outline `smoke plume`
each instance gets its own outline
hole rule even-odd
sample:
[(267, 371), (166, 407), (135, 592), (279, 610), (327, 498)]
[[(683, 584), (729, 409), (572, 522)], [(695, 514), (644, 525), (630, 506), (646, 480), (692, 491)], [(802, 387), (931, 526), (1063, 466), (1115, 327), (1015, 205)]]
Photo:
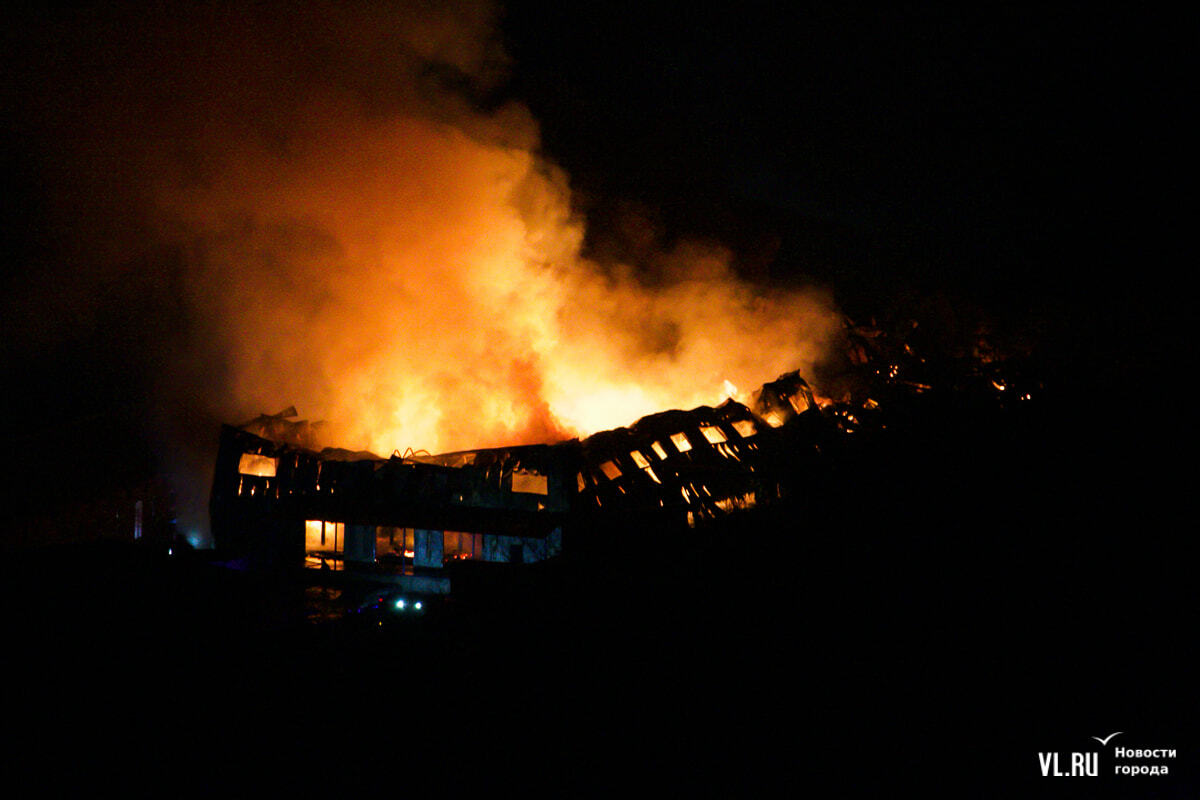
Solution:
[(54, 43), (62, 57), (43, 66), (59, 97), (30, 116), (29, 129), (62, 150), (46, 169), (67, 191), (58, 211), (74, 233), (69, 249), (88, 275), (63, 277), (56, 290), (88, 295), (97, 283), (164, 286), (171, 317), (143, 345), (155, 353), (152, 385), (165, 405), (187, 403), (218, 419), (237, 421), (294, 404), (306, 418), (329, 420), (332, 444), (384, 454), (409, 447), (440, 451), (556, 440), (621, 425), (653, 411), (721, 402), (732, 384), (742, 394), (792, 368), (809, 374), (837, 327), (828, 297), (753, 286), (735, 277), (730, 253), (712, 245), (682, 244), (654, 257), (654, 274), (591, 263), (582, 253), (583, 221), (573, 212), (568, 176), (538, 155), (538, 128), (527, 109), (502, 97), (508, 62), (495, 37), (495, 8), (471, 2), (349, 5), (316, 2), (297, 5), (286, 14), (234, 4), (91, 12), (103, 39), (68, 38)]

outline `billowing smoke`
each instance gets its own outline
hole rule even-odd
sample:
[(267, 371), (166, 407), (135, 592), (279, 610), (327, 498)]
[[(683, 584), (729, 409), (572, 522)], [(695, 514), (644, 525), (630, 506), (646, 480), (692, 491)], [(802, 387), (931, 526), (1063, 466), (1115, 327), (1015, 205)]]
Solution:
[(582, 256), (583, 223), (572, 211), (568, 177), (538, 155), (537, 124), (522, 106), (495, 101), (507, 64), (494, 38), (494, 8), (470, 3), (373, 5), (369, 8), (303, 3), (285, 15), (216, 4), (131, 15), (113, 11), (105, 42), (65, 42), (68, 64), (94, 56), (90, 81), (64, 81), (76, 94), (38, 124), (78, 133), (61, 168), (88, 198), (69, 211), (87, 257), (137, 286), (139, 272), (166, 274), (178, 321), (169, 335), (147, 346), (158, 354), (155, 384), (166, 405), (184, 400), (212, 417), (233, 422), (294, 404), (307, 418), (329, 420), (332, 444), (384, 453), (409, 447), (438, 451), (554, 440), (628, 423), (655, 410), (721, 402), (733, 385), (741, 394), (789, 369), (811, 370), (837, 326), (828, 299), (822, 295), (772, 291), (737, 280), (722, 248), (684, 243), (654, 258), (653, 273), (595, 265)]
[(444, 122), (411, 116), (358, 120), (346, 110), (325, 107), (298, 121), (286, 154), (257, 148), (222, 153), (220, 172), (207, 188), (171, 193), (167, 218), (194, 239), (187, 285), (209, 324), (202, 346), (218, 348), (229, 367), (229, 383), (220, 393), (233, 419), (289, 404), (330, 420), (342, 445), (387, 452), (408, 447), (444, 450), (554, 439), (627, 423), (646, 412), (721, 400), (725, 380), (746, 389), (789, 368), (810, 365), (826, 332), (827, 315), (810, 298), (766, 295), (732, 278), (727, 252), (687, 247), (663, 256), (663, 274), (652, 287), (633, 277), (600, 270), (580, 258), (581, 226), (572, 217), (564, 179), (527, 150), (479, 140)]

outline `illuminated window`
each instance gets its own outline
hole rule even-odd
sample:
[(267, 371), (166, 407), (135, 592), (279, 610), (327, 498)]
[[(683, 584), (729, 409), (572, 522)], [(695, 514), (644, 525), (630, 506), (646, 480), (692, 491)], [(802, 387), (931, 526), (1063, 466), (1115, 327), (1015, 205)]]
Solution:
[(344, 523), (316, 520), (306, 520), (305, 525), (305, 533), (306, 551), (313, 552), (341, 552), (344, 544)]
[(512, 475), (512, 489), (514, 493), (548, 494), (548, 476), (532, 471), (517, 470)]
[(686, 452), (693, 448), (685, 433), (681, 432), (681, 433), (672, 434), (670, 438), (672, 442), (680, 453)]
[(448, 561), (455, 560), (477, 560), (483, 558), (483, 535), (466, 532), (445, 531), (443, 537), (444, 559)]
[(277, 459), (271, 457), (249, 453), (243, 453), (239, 461), (239, 474), (265, 477), (276, 477)]
[(756, 435), (757, 431), (753, 420), (739, 420), (732, 423), (735, 430), (742, 438), (749, 438)]
[(713, 426), (701, 426), (700, 430), (708, 442), (712, 444), (718, 444), (726, 441), (726, 437), (722, 431), (718, 428)]
[(667, 454), (664, 448), (660, 442), (656, 441), (652, 444), (652, 449), (659, 459), (663, 460), (667, 460)]
[(583, 472), (577, 473), (577, 486), (579, 492), (583, 492), (587, 487), (587, 483)]
[(788, 398), (793, 408), (798, 415), (809, 409), (809, 405), (807, 399), (802, 392), (798, 391)]
[(379, 526), (376, 530), (376, 558), (391, 561), (407, 558), (412, 559), (414, 555), (414, 529), (388, 526)]
[(615, 463), (611, 461), (601, 463), (600, 468), (604, 475), (611, 480), (614, 480), (622, 475), (621, 471)]
[(655, 473), (648, 460), (640, 451), (635, 450), (630, 452), (631, 457), (637, 466), (641, 468), (655, 483), (661, 484), (661, 481)]

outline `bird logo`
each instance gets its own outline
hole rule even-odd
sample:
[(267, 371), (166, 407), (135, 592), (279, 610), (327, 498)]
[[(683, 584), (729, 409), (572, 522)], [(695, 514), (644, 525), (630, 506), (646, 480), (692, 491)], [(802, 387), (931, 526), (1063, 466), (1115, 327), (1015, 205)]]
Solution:
[(1104, 738), (1094, 736), (1090, 737), (1097, 741), (1106, 746), (1111, 739), (1123, 732), (1117, 731)]

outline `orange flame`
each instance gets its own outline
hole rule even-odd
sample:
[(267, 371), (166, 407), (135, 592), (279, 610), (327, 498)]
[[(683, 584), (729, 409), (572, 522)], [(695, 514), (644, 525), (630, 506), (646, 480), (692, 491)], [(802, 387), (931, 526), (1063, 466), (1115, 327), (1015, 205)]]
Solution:
[[(335, 6), (295, 22), (308, 38), (273, 32), (271, 20), (194, 31), (180, 22), (178, 37), (194, 46), (178, 66), (183, 87), (196, 83), (194, 102), (173, 104), (164, 147), (137, 153), (137, 180), (153, 175), (153, 223), (161, 241), (179, 245), (185, 254), (184, 286), (192, 336), (178, 364), (205, 364), (207, 372), (192, 381), (223, 419), (242, 419), (291, 404), (309, 418), (329, 420), (329, 444), (384, 453), (409, 447), (440, 451), (553, 440), (618, 426), (659, 410), (715, 403), (791, 369), (810, 373), (838, 326), (827, 296), (764, 290), (736, 279), (727, 250), (687, 242), (654, 258), (652, 280), (583, 257), (583, 223), (572, 211), (569, 183), (562, 171), (537, 155), (538, 132), (527, 110), (513, 104), (483, 115), (449, 90), (427, 83), (423, 63), (443, 63), (480, 81), (497, 62), (489, 35), (490, 8), (445, 13), (419, 4), (385, 20), (364, 20)], [(298, 84), (287, 49), (301, 44), (335, 63)], [(260, 31), (250, 45), (220, 31)], [(386, 76), (385, 92), (363, 76)], [(209, 57), (213, 70), (196, 70)]]
[(297, 133), (287, 157), (248, 145), (228, 153), (218, 179), (205, 194), (165, 195), (171, 218), (183, 220), (207, 243), (192, 291), (211, 302), (217, 343), (230, 356), (233, 396), (243, 417), (287, 403), (332, 422), (338, 444), (386, 453), (409, 446), (440, 451), (558, 439), (621, 425), (658, 410), (715, 403), (788, 370), (811, 368), (836, 325), (828, 303), (821, 296), (763, 292), (733, 277), (728, 252), (689, 244), (662, 256), (666, 278), (650, 286), (627, 274), (608, 274), (581, 256), (582, 224), (572, 215), (565, 177), (526, 150), (480, 141), (454, 127), (416, 117), (378, 121), (345, 119), (335, 127), (324, 124), (333, 112), (321, 108)]

